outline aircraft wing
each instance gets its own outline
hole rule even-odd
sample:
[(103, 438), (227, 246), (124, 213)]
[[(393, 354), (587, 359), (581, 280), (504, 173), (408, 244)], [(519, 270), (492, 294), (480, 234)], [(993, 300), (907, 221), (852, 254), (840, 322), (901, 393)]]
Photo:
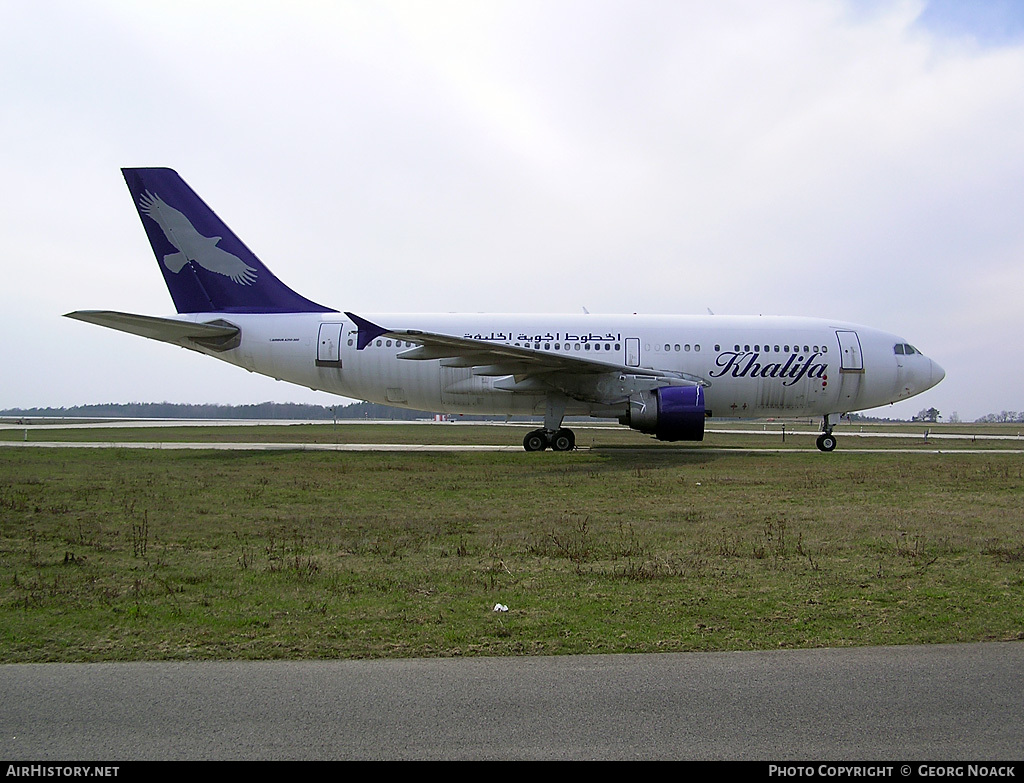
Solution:
[(107, 327), (137, 335), (186, 347), (192, 347), (191, 342), (216, 350), (224, 350), (236, 346), (240, 331), (238, 326), (222, 321), (199, 323), (112, 311), (92, 310), (68, 312), (65, 316), (71, 318)]
[(474, 368), (475, 374), (490, 376), (516, 376), (518, 380), (525, 377), (555, 373), (574, 375), (590, 375), (611, 373), (683, 379), (696, 385), (709, 386), (707, 379), (685, 373), (661, 370), (647, 367), (632, 367), (616, 363), (476, 339), (428, 332), (414, 329), (395, 329), (383, 327), (350, 312), (345, 313), (358, 328), (357, 349), (362, 350), (375, 339), (382, 336), (413, 343), (417, 346), (398, 354), (399, 359), (426, 360), (440, 359), (449, 366)]

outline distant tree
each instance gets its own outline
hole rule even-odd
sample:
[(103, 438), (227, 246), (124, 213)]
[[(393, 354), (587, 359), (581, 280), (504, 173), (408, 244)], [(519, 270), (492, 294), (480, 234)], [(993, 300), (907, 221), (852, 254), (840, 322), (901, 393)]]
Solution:
[(1021, 422), (1021, 415), (1015, 410), (1001, 410), (996, 414), (990, 414), (979, 419), (986, 424), (1005, 424), (1008, 422)]
[(936, 423), (941, 416), (939, 411), (933, 407), (932, 408), (920, 411), (917, 416), (913, 417), (913, 421), (929, 422)]
[(977, 419), (975, 423), (1020, 423), (1024, 422), (1024, 411), (1008, 411), (1004, 410), (997, 414), (993, 413), (988, 414)]

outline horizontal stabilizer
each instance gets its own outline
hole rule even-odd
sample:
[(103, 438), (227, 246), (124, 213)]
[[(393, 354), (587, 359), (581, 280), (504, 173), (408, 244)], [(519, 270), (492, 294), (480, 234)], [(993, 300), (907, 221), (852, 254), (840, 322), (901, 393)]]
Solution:
[(149, 338), (187, 347), (191, 347), (190, 342), (216, 350), (224, 350), (237, 346), (240, 332), (239, 327), (220, 320), (209, 323), (200, 323), (111, 311), (88, 310), (66, 313), (67, 317)]

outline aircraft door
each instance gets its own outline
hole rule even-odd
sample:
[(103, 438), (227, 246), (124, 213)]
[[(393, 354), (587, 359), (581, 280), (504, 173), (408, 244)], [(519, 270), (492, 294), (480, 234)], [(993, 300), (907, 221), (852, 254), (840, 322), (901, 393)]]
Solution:
[(344, 323), (336, 322), (320, 323), (317, 345), (316, 367), (332, 367), (341, 368), (342, 364), (341, 357), (341, 347), (344, 330)]
[(635, 367), (640, 367), (640, 342), (639, 338), (626, 338), (625, 343), (625, 348), (626, 352), (625, 361), (626, 366)]
[(858, 334), (853, 331), (840, 330), (836, 332), (840, 348), (840, 380), (838, 398), (840, 404), (844, 410), (856, 409), (858, 398), (861, 392), (861, 380), (864, 376), (863, 356)]
[(841, 372), (864, 372), (863, 358), (859, 338), (856, 332), (850, 331), (837, 331), (837, 337), (839, 342), (841, 353)]

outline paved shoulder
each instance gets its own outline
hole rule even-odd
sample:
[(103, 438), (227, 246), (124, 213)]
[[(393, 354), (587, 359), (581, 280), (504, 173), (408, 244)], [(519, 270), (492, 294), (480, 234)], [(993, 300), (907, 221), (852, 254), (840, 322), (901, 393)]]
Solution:
[(1005, 643), (775, 652), (367, 661), (6, 665), (0, 668), (0, 700), (3, 704), (1, 753), (7, 758), (105, 760), (158, 759), (463, 759), (930, 759), (1019, 759), (1024, 721), (1024, 643)]

